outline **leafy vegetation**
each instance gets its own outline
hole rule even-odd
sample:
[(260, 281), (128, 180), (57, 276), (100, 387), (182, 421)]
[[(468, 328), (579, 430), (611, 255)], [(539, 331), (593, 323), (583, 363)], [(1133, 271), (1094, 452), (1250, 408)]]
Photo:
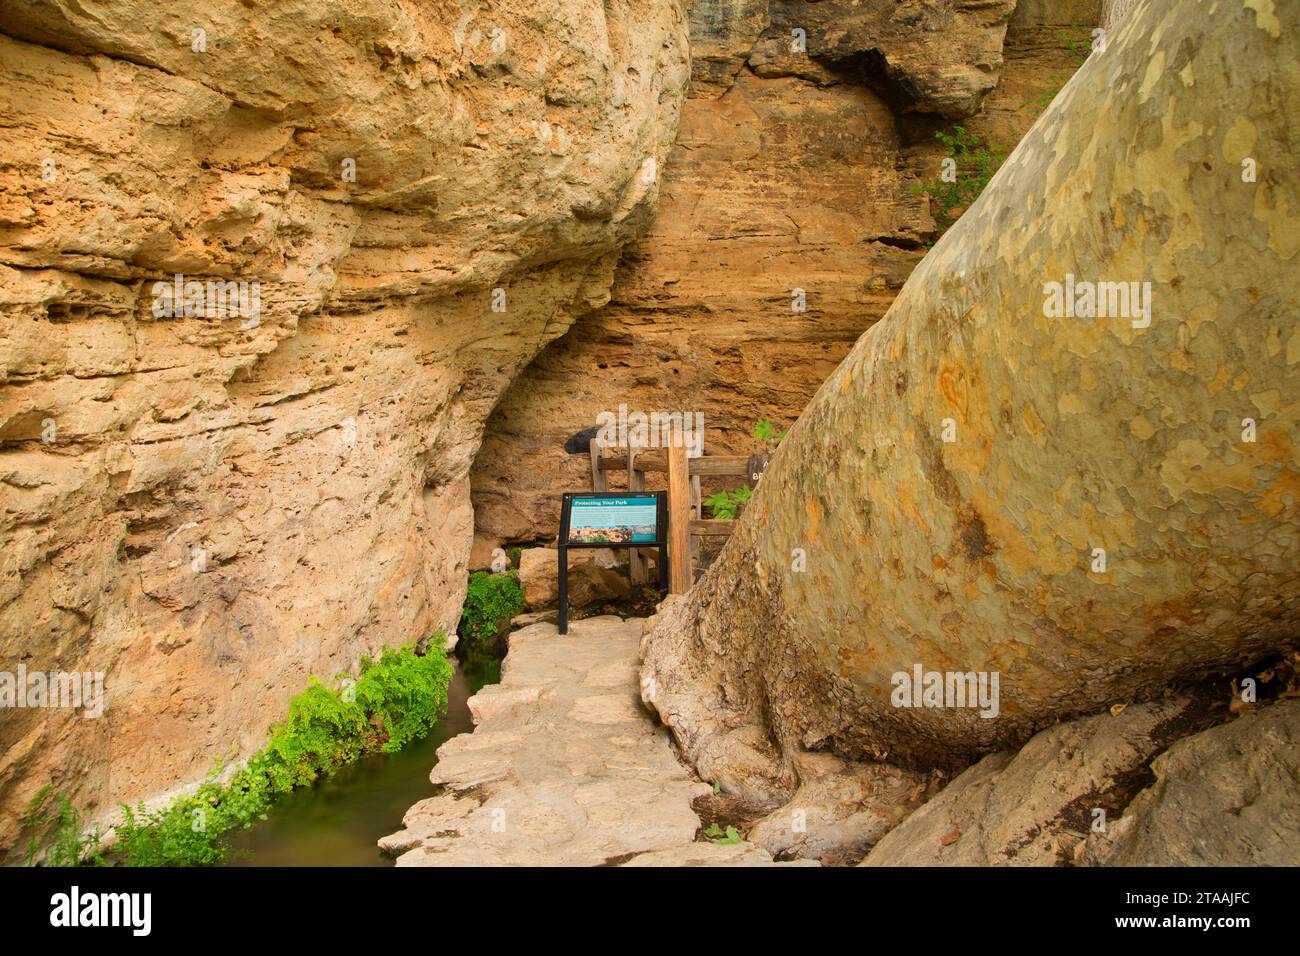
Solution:
[[(720, 520), (735, 520), (752, 497), (752, 491), (748, 486), (732, 490), (724, 490), (711, 495), (704, 500), (704, 505), (710, 508), (713, 518)], [(754, 424), (753, 437), (766, 445), (769, 450), (774, 449), (785, 436), (787, 431), (778, 432), (774, 424), (769, 419), (760, 419)]]
[(516, 570), (500, 573), (477, 571), (470, 574), (466, 598), (457, 632), (469, 645), (481, 647), (489, 643), (497, 636), (502, 623), (522, 612), (524, 605), (524, 593)]
[[(1065, 50), (1069, 52), (1076, 65), (1075, 70), (1084, 63), (1092, 52), (1092, 46), (1087, 32), (1073, 35), (1066, 31), (1058, 31), (1058, 38)], [(1035, 114), (1040, 113), (1047, 107), (1069, 79), (1072, 74), (1054, 74), (1049, 80), (1045, 88), (1037, 95), (1021, 104), (1021, 108), (1031, 108)]]
[(766, 419), (759, 419), (754, 426), (753, 435), (755, 438), (768, 444), (773, 447), (783, 439), (786, 433), (784, 430), (778, 433), (772, 422)]
[(955, 165), (932, 180), (920, 183), (912, 187), (913, 191), (929, 196), (931, 212), (941, 231), (946, 231), (978, 197), (1007, 157), (1007, 150), (986, 141), (980, 134), (955, 124), (950, 130), (939, 130), (934, 135), (944, 146)]
[(273, 726), (267, 745), (236, 771), (217, 764), (195, 792), (180, 796), (160, 810), (122, 806), (124, 824), (118, 828), (119, 850), (127, 866), (213, 865), (223, 861), (227, 852), (221, 836), (234, 828), (245, 828), (266, 817), (266, 811), (279, 795), (312, 783), (368, 752), (393, 752), (428, 733), (446, 707), (452, 668), (442, 648), (443, 634), (436, 633), (422, 656), (412, 646), (383, 650), (378, 660), (362, 659), (358, 679), (344, 678), (338, 691), (314, 679), (290, 703), (286, 720)]
[(749, 487), (742, 487), (734, 490), (717, 492), (705, 499), (704, 504), (710, 508), (715, 519), (724, 520), (735, 520), (753, 495)]
[[(26, 866), (57, 866), (102, 865), (103, 859), (100, 847), (100, 832), (98, 826), (88, 830), (80, 814), (64, 794), (47, 785), (36, 793), (19, 822), (23, 831), (31, 832), (25, 856)], [(41, 837), (51, 825), (54, 829), (53, 839), (44, 853), (40, 852)]]
[(704, 831), (704, 835), (712, 842), (717, 845), (726, 845), (737, 844), (741, 842), (741, 835), (734, 826), (728, 825), (725, 829), (725, 833), (716, 821)]
[(1058, 31), (1058, 38), (1079, 67), (1085, 62), (1092, 52), (1091, 32), (1084, 28), (1079, 32), (1073, 35), (1067, 30)]

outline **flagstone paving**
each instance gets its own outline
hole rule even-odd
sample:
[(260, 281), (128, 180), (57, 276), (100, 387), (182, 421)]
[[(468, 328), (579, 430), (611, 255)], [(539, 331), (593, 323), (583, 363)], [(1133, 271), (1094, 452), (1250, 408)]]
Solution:
[(413, 806), (404, 816), (404, 829), (379, 841), (382, 849), (397, 856), (397, 866), (514, 865), (761, 866), (818, 864), (810, 861), (777, 865), (763, 848), (747, 842), (723, 846), (695, 840), (700, 824), (691, 802), (710, 791), (676, 759), (666, 732), (640, 703), (638, 649), (643, 620), (604, 616), (573, 622), (567, 635), (560, 637), (554, 624), (536, 623), (511, 634), (501, 682), (485, 688), (468, 702), (477, 728), (442, 745), (431, 778), (444, 791)]

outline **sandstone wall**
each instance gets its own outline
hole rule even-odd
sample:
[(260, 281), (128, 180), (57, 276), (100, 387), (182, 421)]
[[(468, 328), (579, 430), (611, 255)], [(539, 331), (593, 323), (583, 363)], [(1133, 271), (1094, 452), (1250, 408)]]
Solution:
[[(51, 782), (92, 813), (201, 777), (215, 756), (252, 750), (307, 676), (351, 668), (360, 655), (455, 625), (472, 531), (468, 474), (486, 417), (516, 373), (577, 318), (607, 300), (618, 250), (650, 221), (688, 77), (685, 10), (674, 0), (539, 0), (510, 7), (368, 0), (348, 4), (120, 3), (85, 9), (39, 0), (0, 11), (0, 185), (0, 669), (104, 671), (109, 709), (96, 721), (65, 710), (10, 710), (0, 719), (0, 847), (13, 841), (17, 816), (36, 787)], [(261, 282), (258, 318), (156, 317), (152, 284), (175, 276)], [(505, 311), (492, 311), (495, 288), (505, 290)]]
[[(702, 411), (709, 452), (746, 454), (760, 450), (749, 435), (760, 417), (788, 426), (865, 330), (883, 315), (936, 232), (925, 198), (910, 187), (937, 175), (943, 152), (932, 133), (949, 121), (932, 115), (955, 104), (978, 113), (961, 121), (990, 141), (1013, 146), (1038, 116), (1035, 101), (1061, 86), (1079, 64), (1068, 47), (1087, 38), (1099, 15), (1099, 0), (1047, 5), (1021, 0), (1008, 22), (1011, 4), (987, 5), (972, 13), (954, 13), (950, 3), (926, 4), (926, 16), (887, 21), (881, 4), (856, 5), (845, 2), (724, 4), (698, 0), (691, 9), (692, 81), (677, 141), (668, 158), (658, 214), (647, 235), (629, 246), (618, 267), (609, 305), (582, 318), (525, 370), (494, 412), (472, 476), (477, 530), (491, 541), (530, 541), (557, 533), (559, 491), (590, 487), (588, 459), (563, 453), (563, 440), (626, 401), (630, 409)], [(912, 102), (866, 66), (878, 48), (930, 78), (907, 87), (930, 92)], [(790, 32), (800, 23), (807, 34), (808, 55), (789, 53)], [(807, 312), (792, 312), (792, 289), (805, 289)], [(705, 492), (733, 485), (718, 479)]]

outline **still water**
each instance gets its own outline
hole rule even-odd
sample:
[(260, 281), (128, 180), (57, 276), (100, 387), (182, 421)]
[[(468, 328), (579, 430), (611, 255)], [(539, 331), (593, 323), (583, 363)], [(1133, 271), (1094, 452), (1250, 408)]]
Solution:
[(454, 736), (474, 730), (466, 700), (485, 685), (499, 680), (499, 662), (489, 659), (458, 664), (448, 689), (448, 710), (425, 739), (413, 743), (399, 753), (370, 755), (340, 770), (333, 777), (281, 797), (269, 812), (269, 819), (252, 828), (230, 834), (229, 866), (392, 866), (392, 860), (379, 852), (375, 841), (400, 829), (403, 815), (411, 805), (436, 793), (428, 773), (436, 763), (436, 748)]

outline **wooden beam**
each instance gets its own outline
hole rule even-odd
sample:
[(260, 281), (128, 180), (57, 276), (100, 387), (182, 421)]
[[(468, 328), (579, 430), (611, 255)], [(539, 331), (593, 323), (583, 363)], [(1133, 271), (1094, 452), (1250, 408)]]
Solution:
[[(743, 456), (706, 456), (688, 459), (689, 475), (694, 476), (748, 476), (748, 458)], [(667, 461), (663, 452), (642, 452), (637, 455), (637, 468), (643, 472), (667, 472)], [(601, 471), (620, 470), (626, 467), (625, 462), (619, 458), (606, 458), (600, 460), (598, 466)]]
[(697, 519), (689, 522), (689, 534), (697, 536), (728, 536), (732, 534), (736, 524), (735, 520), (712, 519)]
[(691, 519), (691, 508), (687, 451), (685, 447), (670, 447), (667, 451), (668, 491), (668, 545), (669, 587), (670, 593), (684, 593), (689, 590), (692, 584), (689, 523)]

